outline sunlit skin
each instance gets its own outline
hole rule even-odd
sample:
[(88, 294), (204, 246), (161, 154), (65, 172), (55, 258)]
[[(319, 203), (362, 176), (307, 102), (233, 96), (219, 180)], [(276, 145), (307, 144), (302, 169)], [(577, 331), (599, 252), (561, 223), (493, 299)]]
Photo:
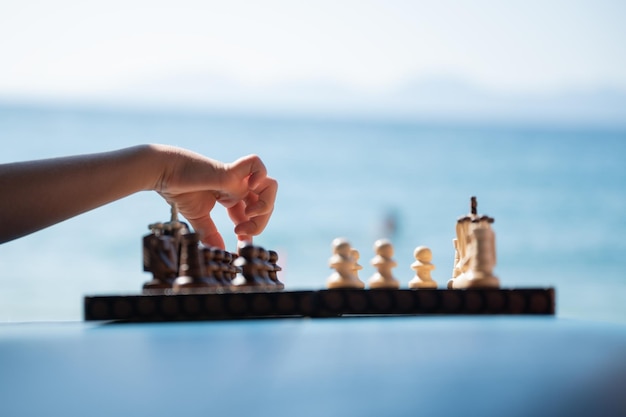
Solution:
[(5, 164), (0, 165), (0, 216), (3, 220), (0, 225), (0, 243), (15, 239), (137, 192), (149, 190), (156, 191), (171, 204), (176, 204), (181, 215), (186, 218), (205, 244), (224, 249), (224, 240), (210, 214), (217, 202), (225, 207), (234, 225), (234, 231), (239, 241), (249, 241), (265, 229), (273, 211), (278, 186), (276, 180), (268, 176), (266, 167), (257, 155), (249, 155), (230, 163), (224, 163), (184, 149), (163, 145), (142, 145), (111, 152)]

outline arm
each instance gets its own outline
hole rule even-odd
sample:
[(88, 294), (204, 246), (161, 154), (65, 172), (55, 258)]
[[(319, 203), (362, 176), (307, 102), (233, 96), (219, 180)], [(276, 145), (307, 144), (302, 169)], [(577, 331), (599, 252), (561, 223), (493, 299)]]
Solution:
[(241, 240), (249, 240), (264, 229), (272, 213), (277, 187), (276, 181), (268, 176), (261, 160), (255, 156), (245, 157), (227, 165), (183, 149), (159, 145), (144, 145), (116, 151), (96, 154), (0, 165), (0, 242), (5, 242), (38, 230), (142, 190), (156, 190), (169, 202), (177, 204), (181, 213), (209, 245), (224, 247), (224, 243), (209, 214), (217, 201), (224, 205), (235, 225), (235, 232)]

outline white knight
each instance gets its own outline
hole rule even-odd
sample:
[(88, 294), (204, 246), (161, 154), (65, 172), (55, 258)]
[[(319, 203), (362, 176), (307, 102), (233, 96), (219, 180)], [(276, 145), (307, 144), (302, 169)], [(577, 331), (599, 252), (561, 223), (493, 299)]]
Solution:
[(495, 234), (492, 228), (493, 218), (486, 216), (477, 216), (476, 197), (471, 197), (471, 213), (459, 219), (456, 226), (456, 237), (453, 241), (455, 248), (455, 261), (452, 276), (447, 285), (448, 289), (482, 288), (496, 288), (500, 286), (499, 279), (492, 273), (496, 263), (496, 257)]

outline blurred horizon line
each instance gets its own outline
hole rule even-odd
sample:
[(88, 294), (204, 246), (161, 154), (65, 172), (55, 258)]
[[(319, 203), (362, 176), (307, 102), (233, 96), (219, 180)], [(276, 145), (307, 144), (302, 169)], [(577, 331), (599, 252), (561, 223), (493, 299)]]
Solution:
[(239, 116), (279, 117), (332, 120), (363, 120), (408, 123), (523, 124), (555, 126), (626, 128), (626, 90), (609, 84), (526, 92), (494, 90), (460, 78), (446, 76), (417, 78), (391, 88), (374, 90), (362, 89), (329, 79), (313, 79), (251, 86), (220, 76), (199, 74), (187, 77), (178, 76), (146, 81), (104, 90), (79, 93), (42, 92), (20, 93), (0, 93), (0, 107), (45, 107), (86, 108), (106, 110), (217, 114)]

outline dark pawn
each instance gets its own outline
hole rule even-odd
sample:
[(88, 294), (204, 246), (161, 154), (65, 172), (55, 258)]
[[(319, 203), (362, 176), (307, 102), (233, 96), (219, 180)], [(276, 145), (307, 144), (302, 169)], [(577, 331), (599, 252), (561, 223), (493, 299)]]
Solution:
[(219, 267), (217, 263), (213, 261), (213, 252), (212, 248), (206, 247), (201, 248), (202, 257), (201, 261), (203, 266), (203, 279), (209, 286), (218, 288), (219, 287), (223, 287), (223, 283), (217, 280), (215, 276), (215, 272)]
[(241, 267), (237, 266), (236, 265), (236, 260), (238, 259), (239, 255), (236, 253), (231, 253), (232, 257), (232, 261), (230, 265), (231, 269), (231, 282), (235, 280), (239, 274), (243, 273)]
[(204, 289), (211, 288), (203, 278), (203, 266), (200, 258), (199, 237), (197, 233), (182, 234), (180, 262), (178, 277), (174, 280), (173, 287), (173, 291), (184, 291), (190, 289)]
[(233, 258), (231, 253), (227, 251), (223, 251), (223, 261), (221, 266), (222, 270), (222, 274), (224, 281), (231, 285), (234, 277), (232, 275), (232, 264)]
[(275, 250), (271, 250), (267, 253), (269, 253), (269, 262), (272, 267), (268, 272), (270, 279), (274, 282), (278, 289), (282, 290), (286, 286), (279, 280), (277, 276), (277, 272), (282, 271), (282, 267), (277, 264), (278, 260), (278, 254)]
[(234, 285), (238, 288), (255, 289), (266, 289), (266, 284), (263, 277), (259, 276), (260, 261), (257, 259), (258, 253), (257, 247), (256, 247), (249, 243), (246, 243), (239, 247), (239, 256), (235, 261), (235, 266), (240, 267), (242, 272), (240, 276), (234, 281)]
[(213, 261), (216, 265), (215, 264), (214, 276), (217, 281), (221, 283), (221, 285), (227, 288), (231, 285), (230, 281), (227, 276), (224, 275), (224, 271), (225, 251), (221, 249), (217, 248), (212, 248), (213, 256)]
[(268, 288), (268, 290), (278, 290), (274, 281), (270, 278), (269, 271), (273, 268), (269, 261), (269, 252), (262, 247), (257, 247), (257, 258), (259, 262), (259, 275), (262, 277), (265, 284)]

